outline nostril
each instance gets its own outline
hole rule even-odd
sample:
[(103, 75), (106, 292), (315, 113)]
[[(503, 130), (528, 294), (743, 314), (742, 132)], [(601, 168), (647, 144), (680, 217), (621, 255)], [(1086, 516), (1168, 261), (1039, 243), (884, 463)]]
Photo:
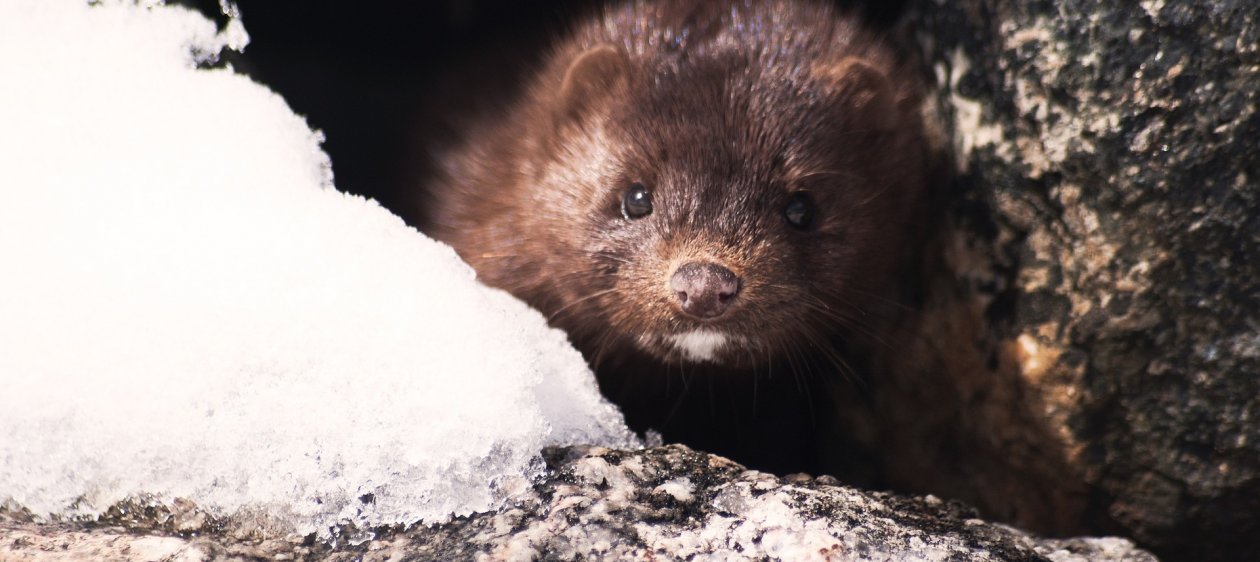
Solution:
[(671, 276), (669, 285), (674, 292), (683, 312), (691, 316), (703, 319), (717, 317), (724, 313), (739, 293), (741, 281), (735, 274), (725, 267), (713, 263), (689, 262), (678, 267)]

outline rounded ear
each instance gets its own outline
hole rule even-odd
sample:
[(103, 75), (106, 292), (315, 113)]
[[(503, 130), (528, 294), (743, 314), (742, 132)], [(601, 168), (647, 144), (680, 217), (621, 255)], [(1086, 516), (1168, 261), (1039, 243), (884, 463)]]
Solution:
[(578, 118), (586, 114), (600, 102), (616, 94), (628, 81), (630, 62), (628, 57), (622, 49), (613, 45), (603, 44), (591, 48), (579, 55), (566, 70), (559, 93), (560, 119)]
[(851, 55), (835, 63), (830, 63), (817, 66), (813, 69), (813, 73), (824, 85), (833, 99), (847, 110), (861, 113), (863, 119), (876, 129), (883, 130), (894, 128), (897, 123), (897, 105), (893, 86), (886, 74), (867, 61)]

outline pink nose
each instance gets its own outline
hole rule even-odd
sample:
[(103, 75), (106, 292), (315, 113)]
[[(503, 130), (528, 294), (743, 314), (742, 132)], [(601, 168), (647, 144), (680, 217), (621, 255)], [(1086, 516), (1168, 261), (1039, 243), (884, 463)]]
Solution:
[(735, 274), (725, 267), (711, 263), (688, 262), (677, 268), (670, 280), (670, 287), (674, 291), (684, 313), (697, 318), (704, 319), (717, 317), (724, 313), (734, 301), (741, 287), (741, 281)]

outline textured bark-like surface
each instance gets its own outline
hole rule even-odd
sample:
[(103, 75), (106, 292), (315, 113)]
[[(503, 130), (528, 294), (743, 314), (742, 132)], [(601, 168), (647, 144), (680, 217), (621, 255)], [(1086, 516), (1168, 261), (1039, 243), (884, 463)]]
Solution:
[[(972, 448), (1039, 479), (1054, 514), (1038, 516), (1035, 501), (996, 502), (990, 490), (967, 489), (968, 478), (944, 475), (937, 488), (952, 489), (996, 515), (1050, 530), (1078, 520), (1088, 528), (1125, 532), (1169, 559), (1232, 560), (1260, 552), (1260, 147), (1260, 5), (1255, 2), (1156, 0), (1138, 2), (975, 0), (946, 2), (913, 1), (912, 25), (941, 90), (939, 100), (960, 173), (941, 254), (953, 278), (931, 289), (917, 346), (936, 346), (914, 369), (901, 364), (899, 382), (931, 375), (930, 355), (950, 383), (933, 382), (968, 405), (942, 421), (977, 427), (1007, 418), (984, 438), (972, 436)], [(1038, 458), (1059, 467), (1033, 475)], [(935, 484), (902, 474), (900, 480), (931, 488)]]
[(929, 560), (1086, 562), (1091, 561), (1154, 562), (1154, 557), (1123, 539), (1038, 540), (1008, 527), (986, 523), (961, 504), (862, 491), (836, 485), (833, 480), (802, 477), (785, 479), (745, 469), (725, 459), (675, 445), (642, 451), (566, 449), (551, 451), (546, 477), (531, 488), (519, 491), (507, 508), (430, 527), (360, 533), (352, 545), (344, 533), (333, 546), (302, 538), (266, 538), (268, 531), (251, 521), (213, 522), (186, 505), (176, 510), (158, 508), (115, 510), (105, 520), (115, 526), (29, 523), (0, 517), (0, 559), (8, 561), (82, 560), (165, 560), (195, 562), (214, 560), (600, 560)]

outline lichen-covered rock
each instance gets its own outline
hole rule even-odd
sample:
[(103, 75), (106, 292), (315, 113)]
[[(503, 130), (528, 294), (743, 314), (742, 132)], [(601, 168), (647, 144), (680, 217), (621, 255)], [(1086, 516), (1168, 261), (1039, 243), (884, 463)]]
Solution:
[[(971, 449), (991, 456), (1015, 474), (1036, 476), (1057, 515), (1032, 522), (1035, 528), (1078, 520), (1086, 529), (1122, 531), (1170, 559), (1233, 560), (1260, 552), (1260, 109), (1260, 4), (1248, 1), (1147, 0), (1139, 2), (972, 0), (947, 1), (913, 1), (911, 23), (940, 87), (940, 104), (960, 173), (941, 252), (953, 279), (925, 304), (929, 328), (964, 328), (941, 338), (955, 350), (936, 352), (936, 366), (955, 375), (924, 386), (968, 399), (968, 419), (945, 418), (976, 430)], [(1000, 518), (1015, 518), (1038, 502), (1003, 502), (959, 476), (942, 485)], [(918, 367), (902, 368), (894, 387), (933, 374), (920, 354)], [(928, 488), (940, 484), (901, 474), (900, 481)], [(1056, 469), (1038, 475), (1032, 466), (1044, 461)], [(915, 399), (899, 407), (912, 412)]]
[(513, 502), (502, 511), (461, 518), (440, 526), (377, 530), (328, 546), (299, 537), (269, 538), (256, 529), (242, 534), (238, 523), (206, 522), (202, 528), (170, 533), (171, 513), (161, 508), (129, 514), (113, 513), (111, 522), (126, 526), (33, 523), (0, 518), (0, 558), (7, 561), (62, 560), (172, 560), (192, 562), (241, 559), (336, 560), (767, 560), (963, 560), (1084, 562), (1089, 561), (1153, 562), (1155, 558), (1123, 539), (1040, 540), (1010, 528), (977, 520), (969, 508), (930, 497), (918, 498), (863, 492), (837, 485), (833, 479), (799, 475), (785, 479), (746, 469), (725, 459), (674, 445), (641, 451), (563, 449), (550, 452), (546, 478), (515, 493)]

